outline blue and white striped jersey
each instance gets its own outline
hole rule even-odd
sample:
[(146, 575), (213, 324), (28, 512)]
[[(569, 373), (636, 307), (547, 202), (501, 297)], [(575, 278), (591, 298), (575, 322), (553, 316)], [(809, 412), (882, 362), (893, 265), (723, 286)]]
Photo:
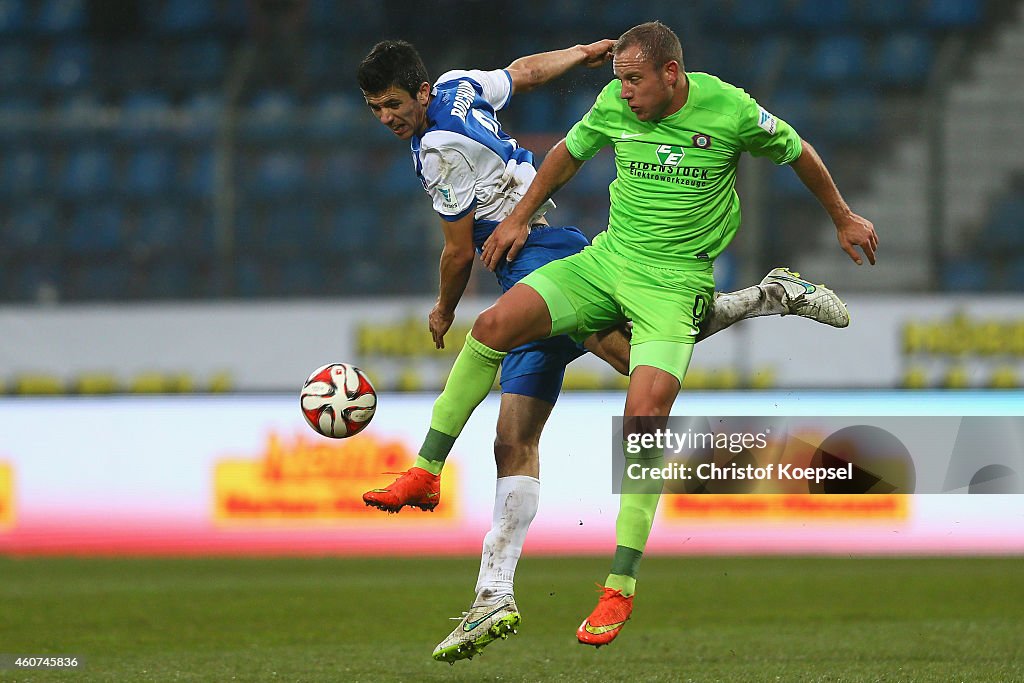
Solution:
[[(472, 213), (475, 221), (474, 242), (479, 246), (497, 223), (509, 215), (528, 188), (536, 173), (532, 151), (523, 148), (501, 128), (495, 113), (507, 105), (512, 95), (512, 81), (508, 71), (455, 70), (445, 73), (435, 82), (427, 111), (428, 129), (421, 135), (411, 138), (411, 147), (417, 174), (433, 202), (434, 208), (444, 220), (453, 221)], [(534, 216), (534, 221), (555, 206), (549, 199)]]

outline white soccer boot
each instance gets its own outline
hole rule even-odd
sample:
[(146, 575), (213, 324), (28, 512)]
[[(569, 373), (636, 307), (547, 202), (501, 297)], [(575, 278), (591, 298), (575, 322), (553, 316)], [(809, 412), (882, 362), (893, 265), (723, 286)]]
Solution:
[(769, 272), (761, 282), (761, 286), (769, 284), (780, 284), (784, 290), (783, 304), (788, 308), (788, 314), (794, 314), (838, 328), (844, 328), (849, 325), (850, 317), (846, 306), (833, 291), (823, 285), (812, 283), (800, 277), (800, 274), (783, 267), (778, 267)]
[(481, 600), (479, 596), (468, 612), (464, 612), (459, 624), (433, 651), (433, 660), (451, 663), (463, 659), (471, 659), (481, 652), (483, 648), (498, 638), (505, 639), (510, 635), (515, 635), (521, 620), (513, 595), (508, 594), (489, 600)]

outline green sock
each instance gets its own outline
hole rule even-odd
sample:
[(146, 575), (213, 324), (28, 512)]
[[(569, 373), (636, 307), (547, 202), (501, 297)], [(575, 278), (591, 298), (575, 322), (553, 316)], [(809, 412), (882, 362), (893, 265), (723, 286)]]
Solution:
[(493, 385), (497, 370), (506, 353), (492, 349), (478, 341), (469, 333), (466, 338), (465, 344), (456, 359), (442, 392), (434, 402), (430, 428), (421, 448), (415, 466), (440, 475), (444, 462), (473, 411), (487, 395)]
[(664, 464), (664, 455), (662, 449), (645, 449), (636, 455), (626, 453), (626, 469), (623, 476), (619, 512), (616, 522), (616, 536), (617, 546), (610, 573), (604, 584), (611, 588), (621, 590), (623, 595), (628, 597), (634, 593), (639, 564), (649, 535), (660, 498), (662, 483), (659, 479), (631, 479), (625, 476), (631, 464), (637, 463), (643, 466), (661, 468)]

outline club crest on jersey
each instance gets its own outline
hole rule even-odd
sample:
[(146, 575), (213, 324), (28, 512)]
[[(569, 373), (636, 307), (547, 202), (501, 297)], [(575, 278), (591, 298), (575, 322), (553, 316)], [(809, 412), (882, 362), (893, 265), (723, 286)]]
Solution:
[(692, 138), (692, 142), (695, 147), (702, 149), (707, 149), (711, 147), (712, 142), (712, 138), (705, 134), (695, 134)]
[(777, 121), (775, 117), (762, 107), (759, 107), (759, 117), (758, 126), (767, 132), (771, 135), (774, 135), (777, 129)]
[(684, 149), (680, 146), (662, 144), (656, 150), (656, 155), (662, 165), (667, 166), (677, 166), (682, 160), (685, 155)]

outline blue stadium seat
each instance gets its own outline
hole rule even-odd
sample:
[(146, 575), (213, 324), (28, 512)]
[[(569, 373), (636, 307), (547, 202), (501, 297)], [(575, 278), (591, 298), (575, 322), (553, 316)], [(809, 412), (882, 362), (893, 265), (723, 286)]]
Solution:
[(113, 301), (124, 300), (133, 289), (129, 287), (130, 275), (126, 267), (120, 263), (109, 262), (99, 263), (80, 264), (71, 268), (68, 278), (68, 285), (64, 292), (65, 296), (71, 300), (90, 300)]
[(847, 88), (838, 92), (827, 100), (821, 124), (837, 142), (850, 143), (867, 142), (876, 131), (881, 103), (877, 93), (869, 89), (851, 89)]
[(155, 138), (170, 134), (173, 112), (166, 94), (159, 92), (131, 92), (121, 101), (120, 124), (117, 129), (118, 135), (126, 139), (151, 141)]
[(339, 93), (324, 93), (313, 106), (309, 116), (307, 130), (312, 138), (318, 140), (344, 140), (353, 131), (353, 123), (360, 117), (370, 117), (369, 111), (364, 111), (366, 105), (357, 101), (350, 95)]
[(923, 13), (925, 21), (931, 26), (937, 28), (966, 28), (979, 24), (983, 17), (985, 8), (985, 0), (926, 0), (925, 8)]
[(156, 28), (161, 32), (171, 34), (190, 33), (198, 33), (215, 27), (216, 19), (214, 4), (208, 0), (167, 0), (157, 18)]
[(43, 34), (78, 33), (86, 26), (86, 11), (85, 0), (45, 0), (35, 16), (35, 28)]
[(778, 26), (786, 19), (786, 8), (783, 0), (733, 0), (731, 9), (728, 13), (728, 21), (733, 27), (744, 30), (753, 30), (758, 31), (769, 30)]
[(931, 37), (921, 32), (899, 32), (887, 36), (878, 48), (874, 71), (880, 84), (887, 86), (914, 86), (925, 87), (933, 63), (934, 49)]
[(137, 91), (160, 87), (165, 84), (166, 77), (162, 50), (159, 45), (139, 39), (129, 41), (108, 43), (104, 45), (101, 53), (104, 84), (123, 92), (128, 90)]
[(792, 10), (791, 16), (793, 23), (797, 26), (818, 31), (838, 28), (848, 25), (851, 17), (850, 0), (798, 0)]
[(305, 169), (303, 156), (288, 150), (278, 150), (259, 155), (251, 162), (248, 186), (249, 192), (257, 196), (279, 197), (292, 194), (305, 187)]
[(59, 176), (59, 190), (63, 196), (75, 198), (87, 198), (97, 194), (109, 192), (113, 181), (113, 160), (109, 149), (102, 146), (90, 145), (77, 148), (69, 153), (65, 160)]
[(216, 187), (216, 153), (211, 147), (186, 154), (179, 160), (178, 186), (190, 197), (203, 199), (212, 197)]
[[(430, 254), (431, 250), (429, 246), (432, 240), (432, 236), (438, 230), (437, 219), (421, 204), (408, 202), (400, 204), (393, 204), (388, 207), (385, 220), (380, 228), (387, 234), (387, 247), (408, 250), (421, 250), (426, 254)], [(429, 260), (433, 261), (432, 253)]]
[[(517, 123), (514, 129), (517, 133), (524, 132), (551, 132), (555, 130), (553, 123), (558, 117), (558, 105), (555, 94), (549, 90), (538, 90), (518, 97), (512, 105)], [(514, 120), (511, 115), (502, 114), (500, 118)]]
[(1019, 257), (1011, 261), (1007, 266), (1005, 276), (1002, 283), (1004, 289), (1018, 293), (1024, 290), (1024, 257)]
[(806, 188), (791, 167), (787, 166), (779, 166), (771, 165), (770, 174), (771, 179), (772, 195), (776, 198), (785, 200), (797, 198), (806, 198), (810, 196)]
[[(596, 93), (587, 91), (573, 93), (563, 98), (559, 109), (560, 115), (553, 123), (552, 132), (564, 134), (577, 122), (584, 117), (594, 103)], [(538, 150), (539, 153), (547, 150)]]
[(263, 228), (264, 216), (262, 207), (258, 207), (254, 201), (247, 201), (236, 206), (233, 218), (232, 233), (231, 237), (236, 250), (242, 253), (257, 253), (263, 251), (262, 239), (265, 232)]
[[(311, 39), (306, 51), (308, 73), (311, 78), (325, 87), (337, 87), (339, 65), (345, 62), (345, 51), (343, 46), (332, 40)], [(311, 21), (309, 26), (316, 26)]]
[(174, 176), (174, 158), (166, 148), (152, 146), (145, 146), (136, 149), (129, 155), (125, 168), (124, 176), (121, 184), (124, 190), (131, 196), (140, 196), (151, 197), (172, 191), (172, 180)]
[(188, 227), (182, 210), (177, 204), (166, 202), (161, 202), (153, 204), (147, 204), (140, 210), (136, 223), (136, 229), (133, 236), (132, 243), (135, 247), (160, 251), (175, 248), (185, 248), (195, 246), (188, 243), (186, 236)]
[(199, 40), (182, 42), (173, 49), (171, 67), (169, 77), (188, 86), (190, 90), (217, 86), (225, 80), (227, 57), (226, 47), (221, 40), (209, 37)]
[(200, 91), (192, 94), (183, 104), (179, 111), (181, 123), (178, 133), (183, 140), (191, 142), (210, 141), (216, 135), (224, 108), (224, 100), (222, 95), (214, 92), (204, 92)]
[(192, 289), (191, 269), (186, 263), (176, 260), (161, 261), (146, 269), (143, 287), (141, 294), (147, 298), (170, 300), (188, 298)]
[(215, 254), (218, 248), (218, 236), (216, 232), (217, 228), (212, 207), (202, 206), (193, 211), (189, 211), (186, 216), (190, 245), (195, 249), (208, 254)]
[(591, 195), (598, 198), (604, 197), (606, 202), (607, 188), (615, 176), (614, 159), (613, 155), (609, 153), (600, 153), (584, 165), (575, 176), (572, 183), (564, 189), (571, 190), (574, 194)]
[(991, 267), (989, 263), (981, 259), (964, 258), (948, 262), (943, 269), (941, 277), (941, 285), (944, 290), (954, 292), (961, 292), (982, 291), (988, 289), (991, 281)]
[(242, 130), (249, 139), (261, 141), (276, 140), (283, 138), (293, 132), (298, 114), (297, 104), (294, 97), (289, 93), (281, 91), (266, 91), (257, 95), (247, 109), (244, 116)]
[(62, 288), (62, 271), (56, 264), (29, 261), (13, 265), (13, 290), (10, 294), (14, 300), (23, 301), (36, 301), (41, 300), (47, 296), (47, 292), (59, 293)]
[(91, 46), (85, 43), (70, 41), (56, 44), (51, 50), (47, 58), (43, 61), (40, 81), (43, 85), (56, 90), (69, 90), (89, 85), (92, 75), (92, 68), (94, 56)]
[(761, 84), (774, 77), (792, 50), (791, 41), (778, 34), (769, 34), (752, 41), (744, 41), (727, 45), (727, 51), (731, 56), (731, 70), (718, 75), (731, 83), (747, 90), (756, 97)]
[[(352, 190), (364, 187), (367, 181), (366, 174), (363, 169), (365, 162), (364, 156), (358, 151), (342, 147), (323, 158), (312, 179), (314, 187), (320, 192), (330, 196), (339, 196)], [(412, 164), (410, 159), (409, 166), (411, 174)]]
[(37, 201), (27, 204), (15, 205), (3, 234), (3, 242), (13, 249), (52, 249), (58, 247), (57, 229), (58, 223), (57, 214), (52, 202), (48, 201)]
[(815, 100), (808, 91), (801, 89), (781, 89), (760, 103), (766, 110), (790, 124), (804, 139), (813, 139), (818, 137), (818, 118), (815, 111)]
[(229, 38), (243, 35), (249, 27), (249, 14), (251, 7), (251, 0), (221, 0), (218, 4), (219, 12), (217, 18), (219, 26), (218, 36)]
[(734, 59), (736, 44), (726, 41), (700, 40), (683, 46), (685, 67), (687, 71), (707, 72), (718, 76), (729, 82), (734, 82), (734, 72), (742, 68), (734, 64), (739, 59)]
[(854, 34), (828, 35), (818, 40), (811, 52), (809, 75), (817, 82), (822, 84), (845, 85), (848, 81), (860, 77), (864, 72), (866, 57), (866, 47), (862, 37)]
[(0, 92), (8, 93), (20, 91), (24, 88), (29, 88), (34, 85), (32, 75), (32, 65), (33, 59), (30, 47), (16, 42), (0, 45)]
[(245, 298), (253, 298), (266, 294), (266, 277), (259, 261), (254, 256), (241, 256), (236, 259), (233, 265), (234, 277), (234, 291), (236, 295)]
[(315, 223), (315, 213), (312, 207), (307, 203), (298, 204), (287, 202), (268, 206), (264, 213), (262, 246), (275, 252), (286, 251), (307, 253), (311, 256), (317, 253), (318, 242)]
[(87, 255), (114, 251), (121, 246), (124, 229), (123, 213), (120, 206), (115, 204), (86, 204), (78, 207), (72, 219), (67, 237), (67, 246), (76, 253)]
[(58, 138), (65, 141), (69, 144), (76, 144), (85, 137), (95, 136), (97, 128), (97, 122), (102, 121), (106, 115), (106, 109), (96, 94), (88, 91), (81, 91), (62, 98), (54, 107), (54, 111), (60, 118), (63, 125), (57, 127), (48, 134), (51, 139)]
[(393, 199), (395, 195), (417, 195), (417, 199), (422, 195), (423, 189), (421, 184), (414, 172), (411, 159), (406, 148), (405, 152), (395, 154), (386, 163), (385, 167), (375, 179), (375, 183), (380, 183), (379, 187), (385, 187)]
[(989, 218), (983, 228), (982, 234), (983, 240), (979, 246), (990, 253), (1003, 255), (1024, 249), (1024, 196), (1014, 195), (999, 200), (993, 205)]
[(0, 195), (26, 195), (44, 190), (46, 186), (47, 176), (47, 159), (44, 153), (34, 147), (23, 147), (0, 149)]
[(912, 16), (914, 0), (860, 0), (856, 4), (856, 18), (860, 24), (868, 28), (905, 27), (917, 23)]
[(379, 207), (369, 201), (359, 204), (349, 203), (328, 209), (325, 233), (322, 242), (322, 249), (343, 254), (355, 248), (375, 249), (385, 242), (382, 233), (382, 221)]
[(343, 29), (346, 23), (351, 23), (351, 14), (334, 0), (309, 0), (308, 15), (308, 24), (312, 30), (324, 32), (331, 32), (336, 29)]
[(22, 96), (0, 98), (0, 141), (8, 141), (13, 144), (23, 144), (26, 138), (35, 133), (41, 106), (34, 99)]
[(323, 274), (320, 261), (315, 253), (305, 257), (292, 257), (283, 259), (280, 265), (280, 276), (274, 296), (327, 296), (333, 292), (324, 292), (324, 286), (329, 283)]
[(0, 3), (0, 36), (15, 36), (20, 34), (24, 29), (27, 23), (26, 0), (5, 0)]

